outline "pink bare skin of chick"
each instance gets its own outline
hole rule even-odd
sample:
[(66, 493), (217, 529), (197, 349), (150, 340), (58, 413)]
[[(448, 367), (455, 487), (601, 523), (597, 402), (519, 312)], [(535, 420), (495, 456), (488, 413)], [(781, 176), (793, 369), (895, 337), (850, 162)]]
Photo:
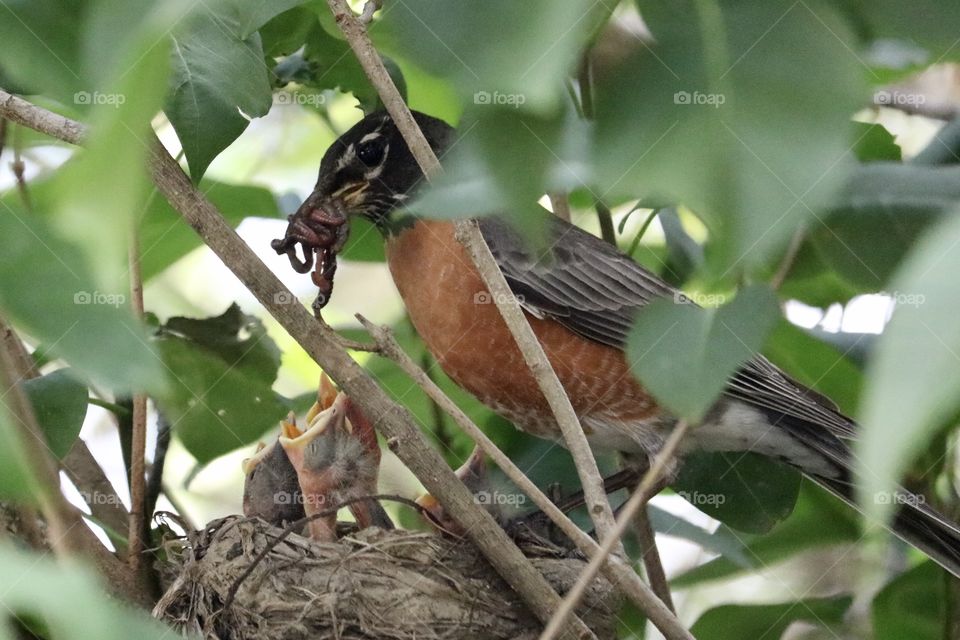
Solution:
[[(345, 394), (339, 393), (329, 407), (318, 412), (313, 408), (308, 415), (308, 428), (301, 435), (289, 430), (279, 441), (297, 473), (307, 516), (314, 516), (349, 499), (376, 494), (380, 459), (380, 451), (372, 425), (359, 411)], [(392, 523), (378, 502), (371, 500), (349, 504), (360, 529), (375, 525), (384, 528), (392, 528)], [(311, 519), (309, 529), (311, 537), (320, 542), (336, 541), (336, 511)]]

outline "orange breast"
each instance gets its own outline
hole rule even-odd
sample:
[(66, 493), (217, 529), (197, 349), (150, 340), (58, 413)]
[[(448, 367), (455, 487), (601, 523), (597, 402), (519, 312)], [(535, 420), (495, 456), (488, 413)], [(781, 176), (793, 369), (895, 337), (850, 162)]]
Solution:
[[(455, 240), (453, 224), (445, 221), (418, 221), (414, 226), (390, 238), (386, 244), (389, 267), (415, 327), (448, 376), (518, 427), (541, 437), (557, 437), (557, 428), (549, 408), (512, 337), (464, 248)], [(657, 408), (630, 374), (622, 351), (584, 339), (553, 320), (536, 318), (527, 314), (528, 319), (580, 418), (619, 424), (636, 423), (657, 414)]]

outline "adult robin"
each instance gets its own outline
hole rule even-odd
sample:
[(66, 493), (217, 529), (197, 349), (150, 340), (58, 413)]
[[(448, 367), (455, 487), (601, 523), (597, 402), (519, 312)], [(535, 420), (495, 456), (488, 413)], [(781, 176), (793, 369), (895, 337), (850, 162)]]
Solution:
[[(292, 218), (305, 223), (361, 215), (374, 223), (384, 235), (388, 266), (415, 328), (442, 368), (453, 380), (520, 429), (535, 435), (560, 441), (558, 426), (545, 400), (465, 249), (457, 240), (450, 220), (415, 218), (403, 207), (424, 177), (390, 116), (380, 111), (367, 116), (333, 143), (322, 159), (315, 189)], [(592, 446), (654, 456), (678, 421), (660, 407), (631, 374), (623, 348), (636, 314), (655, 297), (672, 297), (677, 291), (606, 242), (554, 216), (545, 216), (549, 251), (536, 256), (503, 216), (478, 219), (479, 228), (567, 393)], [(759, 355), (739, 370), (701, 424), (686, 434), (681, 451), (751, 451), (785, 462), (847, 501), (852, 502), (850, 441), (856, 436), (856, 425), (821, 396), (806, 389)], [(960, 575), (960, 528), (904, 491), (894, 525), (896, 532), (956, 575)], [(438, 157), (454, 141), (455, 130), (440, 120), (418, 112), (413, 115)]]
[[(322, 542), (336, 541), (336, 507), (352, 500), (376, 494), (381, 454), (373, 426), (345, 393), (338, 393), (330, 400), (324, 398), (324, 387), (321, 383), (320, 400), (309, 412), (307, 429), (301, 432), (292, 421), (285, 423), (279, 442), (296, 474), (306, 515), (315, 517), (310, 520), (308, 527), (311, 537)], [(347, 505), (361, 529), (371, 526), (392, 529), (393, 523), (377, 500), (352, 501)]]

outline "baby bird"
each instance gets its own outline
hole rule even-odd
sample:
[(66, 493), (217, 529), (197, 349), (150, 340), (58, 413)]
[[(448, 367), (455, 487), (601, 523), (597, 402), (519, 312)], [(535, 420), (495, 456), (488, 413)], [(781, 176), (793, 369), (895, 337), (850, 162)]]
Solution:
[[(314, 516), (330, 509), (330, 512), (312, 519), (309, 524), (310, 536), (319, 542), (336, 541), (336, 512), (332, 508), (350, 499), (376, 494), (381, 454), (372, 425), (346, 394), (335, 392), (328, 380), (322, 380), (317, 402), (307, 415), (308, 422), (307, 429), (301, 433), (295, 425), (288, 424), (279, 441), (297, 475), (306, 515)], [(372, 499), (352, 503), (348, 506), (361, 529), (371, 526), (393, 529), (393, 523), (377, 501)]]
[[(267, 445), (260, 443), (254, 456), (243, 461), (243, 469), (245, 476), (243, 499), (243, 512), (248, 517), (259, 517), (277, 527), (283, 527), (292, 522), (302, 519), (305, 515), (300, 487), (296, 472), (285, 451), (276, 440)], [(295, 419), (292, 412), (285, 422), (281, 423), (281, 430), (288, 430), (291, 423), (296, 430)]]

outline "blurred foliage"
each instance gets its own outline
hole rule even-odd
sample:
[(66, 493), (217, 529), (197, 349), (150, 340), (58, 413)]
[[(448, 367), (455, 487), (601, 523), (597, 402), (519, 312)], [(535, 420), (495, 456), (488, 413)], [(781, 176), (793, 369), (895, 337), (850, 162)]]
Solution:
[[(535, 238), (544, 192), (569, 192), (575, 221), (595, 229), (597, 202), (612, 208), (618, 244), (644, 265), (706, 306), (657, 302), (641, 315), (629, 343), (635, 372), (661, 403), (694, 422), (706, 413), (736, 368), (759, 351), (804, 384), (828, 396), (864, 424), (858, 451), (864, 505), (874, 517), (890, 516), (869, 496), (892, 487), (925, 451), (924, 467), (939, 470), (960, 405), (960, 335), (955, 321), (960, 203), (957, 122), (913, 160), (867, 108), (874, 92), (938, 62), (960, 59), (956, 36), (960, 5), (943, 1), (851, 0), (639, 0), (614, 3), (472, 0), (386, 2), (371, 26), (371, 37), (410, 106), (458, 125), (462, 136), (444, 160), (447, 171), (410, 205), (419, 215), (450, 218), (504, 214)], [(254, 172), (203, 177), (215, 158), (248, 140), (264, 115), (279, 119), (294, 108), (310, 114), (329, 138), (304, 142), (297, 152), (321, 154), (334, 135), (381, 103), (321, 0), (220, 0), (210, 1), (6, 0), (0, 22), (0, 86), (91, 125), (86, 149), (47, 165), (25, 187), (0, 194), (0, 312), (33, 344), (44, 375), (23, 384), (53, 453), (62, 457), (77, 439), (91, 394), (107, 401), (146, 390), (165, 414), (198, 468), (263, 436), (292, 408), (302, 411), (314, 392), (300, 387), (285, 398), (299, 351), (284, 361), (260, 309), (232, 306), (219, 317), (136, 320), (129, 307), (126, 256), (134, 229), (138, 235), (144, 280), (168, 281), (175, 294), (208, 277), (195, 262), (198, 237), (149, 185), (145, 162), (157, 131), (171, 124), (191, 176), (234, 228), (249, 218), (279, 218), (290, 211), (289, 193), (265, 187)], [(675, 578), (677, 589), (738, 577), (824, 547), (856, 544), (862, 535), (860, 516), (785, 467), (754, 455), (703, 454), (689, 459), (672, 488), (722, 524), (716, 531), (658, 509), (650, 514), (657, 531), (692, 541), (715, 557)], [(29, 579), (10, 584), (0, 599), (43, 637), (151, 635), (155, 626), (105, 603), (91, 580), (73, 568), (39, 563)], [(577, 489), (570, 457), (556, 445), (521, 434), (445, 377), (407, 320), (393, 318), (399, 342), (541, 487), (559, 481), (563, 493)], [(884, 579), (871, 610), (876, 638), (940, 637), (949, 609), (942, 571), (928, 562)], [(779, 637), (794, 620), (835, 626), (849, 607), (849, 598), (809, 598), (775, 604), (723, 605), (707, 610), (693, 628), (697, 638)], [(804, 330), (785, 320), (782, 305), (795, 300), (823, 310), (875, 292), (888, 292), (898, 308), (883, 336)], [(408, 407), (452, 466), (461, 463), (473, 445), (394, 364), (372, 357), (362, 361), (393, 398)], [(0, 406), (0, 494), (29, 502), (33, 484), (7, 404)], [(381, 237), (370, 224), (357, 221), (342, 264), (384, 261)], [(6, 148), (39, 156), (61, 143), (10, 124)], [(948, 472), (909, 475), (956, 509)], [(35, 560), (22, 552), (2, 549), (3, 577)], [(643, 626), (627, 611), (624, 638)], [(275, 147), (265, 143), (256, 162), (270, 164)], [(615, 469), (613, 456), (602, 456), (602, 471)], [(77, 606), (54, 607), (55, 597)]]

